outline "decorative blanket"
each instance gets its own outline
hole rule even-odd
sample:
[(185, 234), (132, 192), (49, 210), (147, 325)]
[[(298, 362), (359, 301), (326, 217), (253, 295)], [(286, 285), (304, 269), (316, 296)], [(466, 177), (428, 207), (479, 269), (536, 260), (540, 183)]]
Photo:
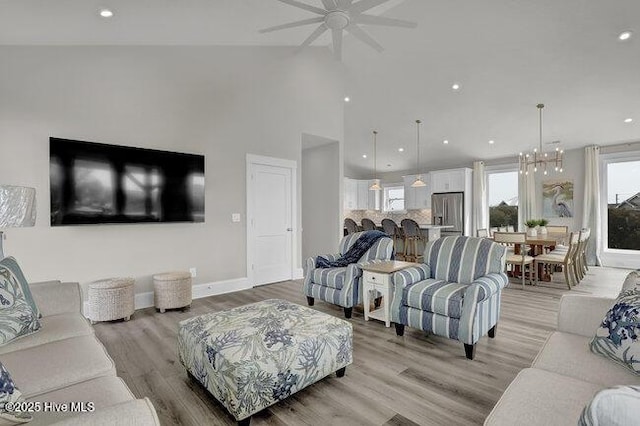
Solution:
[(316, 262), (316, 268), (323, 268), (344, 267), (350, 264), (358, 262), (359, 259), (381, 238), (389, 236), (383, 232), (375, 230), (373, 231), (365, 231), (361, 237), (357, 239), (353, 245), (339, 258), (333, 261), (331, 261), (323, 257), (317, 257)]

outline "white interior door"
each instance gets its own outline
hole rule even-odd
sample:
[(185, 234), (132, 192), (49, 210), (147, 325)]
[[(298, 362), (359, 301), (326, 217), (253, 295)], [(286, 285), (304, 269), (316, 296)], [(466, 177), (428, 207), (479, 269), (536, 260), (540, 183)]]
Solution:
[(292, 168), (258, 164), (252, 164), (250, 178), (250, 202), (251, 216), (249, 221), (251, 241), (249, 248), (252, 252), (250, 257), (254, 285), (259, 285), (293, 279), (293, 238), (292, 203)]

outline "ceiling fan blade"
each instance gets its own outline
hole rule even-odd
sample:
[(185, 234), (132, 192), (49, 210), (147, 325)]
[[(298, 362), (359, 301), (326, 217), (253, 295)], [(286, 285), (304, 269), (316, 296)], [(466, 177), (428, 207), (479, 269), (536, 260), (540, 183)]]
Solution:
[(417, 23), (409, 21), (378, 16), (362, 14), (356, 16), (351, 19), (357, 23), (367, 25), (374, 25), (395, 27), (412, 28), (417, 28)]
[(337, 7), (336, 0), (322, 0), (323, 5), (325, 9), (330, 10), (335, 10)]
[(285, 29), (308, 25), (315, 23), (319, 23), (324, 21), (324, 17), (319, 17), (303, 20), (293, 22), (276, 26), (263, 29), (259, 30), (259, 33), (266, 33), (280, 30)]
[(279, 1), (292, 6), (309, 11), (317, 14), (324, 15), (328, 12), (327, 11), (301, 2), (294, 0), (277, 0)]
[(299, 46), (297, 50), (298, 52), (302, 50), (308, 46), (314, 41), (321, 36), (324, 32), (328, 30), (327, 26), (323, 23), (321, 25), (317, 27), (305, 41)]
[(343, 34), (343, 29), (333, 29), (332, 31), (333, 47), (334, 55), (337, 60), (340, 61), (342, 60), (342, 56)]
[(353, 0), (337, 0), (337, 5), (338, 9), (345, 10), (349, 8), (353, 2)]
[(373, 39), (370, 35), (357, 25), (350, 25), (346, 27), (347, 31), (359, 40), (368, 45), (377, 51), (381, 53), (384, 49), (380, 44)]
[(350, 13), (353, 14), (361, 13), (384, 3), (388, 2), (390, 0), (360, 0), (359, 2), (352, 4), (349, 10)]

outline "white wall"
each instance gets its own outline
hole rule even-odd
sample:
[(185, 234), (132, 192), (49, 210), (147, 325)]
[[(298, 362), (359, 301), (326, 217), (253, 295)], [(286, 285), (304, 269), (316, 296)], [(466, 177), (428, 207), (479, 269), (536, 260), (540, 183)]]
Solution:
[[(303, 143), (301, 167), (302, 179), (302, 259), (319, 254), (336, 253), (342, 229), (341, 220), (342, 208), (341, 210), (340, 194), (342, 182), (340, 149), (339, 142), (328, 140), (324, 144), (306, 147), (308, 141), (303, 138)], [(315, 137), (307, 137), (307, 139), (319, 139)]]
[[(114, 275), (138, 277), (137, 292), (149, 291), (151, 274), (167, 270), (197, 267), (198, 273), (195, 284), (246, 277), (246, 229), (244, 221), (246, 208), (245, 153), (299, 160), (302, 133), (318, 134), (342, 141), (344, 114), (342, 79), (337, 66), (326, 49), (314, 49), (306, 54), (295, 56), (286, 48), (219, 47), (0, 47), (0, 183), (30, 186), (37, 188), (38, 218), (36, 227), (9, 230), (6, 252), (17, 257), (30, 280), (58, 279), (85, 282)], [(206, 158), (206, 222), (202, 224), (159, 224), (49, 227), (49, 136), (203, 154)], [(242, 223), (231, 223), (232, 212), (242, 213)]]

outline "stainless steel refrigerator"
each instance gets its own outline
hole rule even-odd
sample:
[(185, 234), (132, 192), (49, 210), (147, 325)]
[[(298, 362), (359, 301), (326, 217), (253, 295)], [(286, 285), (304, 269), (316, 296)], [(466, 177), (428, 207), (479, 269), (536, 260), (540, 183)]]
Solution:
[(452, 226), (454, 228), (442, 229), (441, 236), (460, 236), (464, 234), (464, 192), (453, 192), (451, 193), (436, 193), (432, 194), (432, 203), (431, 207), (432, 211), (434, 225), (445, 225)]

